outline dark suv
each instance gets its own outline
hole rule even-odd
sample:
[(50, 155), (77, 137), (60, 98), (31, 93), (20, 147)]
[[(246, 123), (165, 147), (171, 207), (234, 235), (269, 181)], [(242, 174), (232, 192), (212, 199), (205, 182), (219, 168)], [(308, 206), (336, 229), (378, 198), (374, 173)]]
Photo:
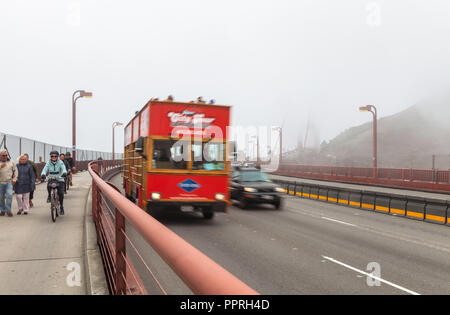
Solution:
[(230, 190), (231, 199), (238, 201), (241, 208), (245, 208), (250, 204), (273, 204), (277, 210), (282, 208), (282, 195), (285, 191), (277, 185), (271, 182), (267, 174), (263, 172), (258, 168), (249, 167), (243, 168), (238, 167), (233, 171)]

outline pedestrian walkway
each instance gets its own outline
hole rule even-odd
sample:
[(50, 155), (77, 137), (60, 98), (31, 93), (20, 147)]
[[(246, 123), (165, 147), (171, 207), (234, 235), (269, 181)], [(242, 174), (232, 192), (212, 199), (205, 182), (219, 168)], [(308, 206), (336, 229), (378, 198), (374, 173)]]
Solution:
[(86, 204), (91, 184), (91, 177), (87, 171), (73, 175), (74, 184), (69, 191), (64, 200), (65, 215), (58, 217), (56, 223), (52, 222), (50, 214), (50, 205), (46, 202), (47, 196), (46, 184), (37, 185), (34, 200), (34, 205), (27, 216), (17, 214), (17, 201), (13, 199), (13, 210), (14, 217), (0, 217), (0, 294), (88, 294), (85, 273), (85, 241), (84, 236)]

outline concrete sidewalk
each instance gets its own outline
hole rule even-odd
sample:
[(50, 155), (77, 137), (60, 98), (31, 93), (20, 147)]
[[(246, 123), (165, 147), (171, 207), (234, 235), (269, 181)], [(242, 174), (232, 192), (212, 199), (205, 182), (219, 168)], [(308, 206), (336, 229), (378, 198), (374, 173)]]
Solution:
[(90, 294), (90, 286), (85, 282), (89, 273), (86, 267), (86, 239), (85, 232), (86, 206), (91, 185), (91, 178), (88, 172), (82, 172), (73, 176), (74, 184), (69, 191), (64, 200), (65, 215), (58, 217), (56, 223), (52, 222), (50, 214), (50, 204), (46, 203), (47, 195), (46, 184), (37, 185), (34, 200), (34, 207), (27, 216), (17, 214), (17, 203), (14, 195), (13, 204), (13, 210), (14, 217), (0, 217), (0, 294)]

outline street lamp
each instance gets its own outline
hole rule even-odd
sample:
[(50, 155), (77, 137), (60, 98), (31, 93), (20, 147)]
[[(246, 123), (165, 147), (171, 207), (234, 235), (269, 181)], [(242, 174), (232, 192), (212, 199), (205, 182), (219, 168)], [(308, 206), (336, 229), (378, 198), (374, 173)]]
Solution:
[(114, 165), (115, 157), (115, 135), (114, 131), (115, 127), (124, 125), (120, 122), (114, 122), (112, 125), (112, 160)]
[(76, 160), (76, 101), (80, 98), (87, 97), (85, 98), (90, 98), (94, 95), (93, 94), (92, 92), (87, 92), (83, 90), (77, 90), (73, 93), (72, 98), (72, 146), (73, 144), (72, 151), (72, 155), (73, 161), (75, 164)]
[(368, 105), (359, 107), (359, 111), (364, 111), (371, 112), (373, 116), (373, 176), (376, 180), (377, 176), (377, 110), (375, 106), (373, 105)]

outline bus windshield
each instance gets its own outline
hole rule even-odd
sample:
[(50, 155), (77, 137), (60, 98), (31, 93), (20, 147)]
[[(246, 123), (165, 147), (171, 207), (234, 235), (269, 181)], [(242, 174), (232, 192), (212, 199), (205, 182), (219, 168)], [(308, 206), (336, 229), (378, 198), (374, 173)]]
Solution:
[(165, 169), (169, 170), (178, 169), (188, 169), (188, 161), (189, 157), (188, 152), (189, 142), (185, 141), (165, 140), (154, 140), (153, 149), (152, 169)]
[(210, 142), (204, 142), (206, 143), (198, 142), (194, 142), (192, 146), (193, 156), (193, 160), (192, 169), (194, 170), (217, 171), (221, 171), (225, 170), (225, 164), (224, 160), (225, 156), (225, 147), (224, 143)]

